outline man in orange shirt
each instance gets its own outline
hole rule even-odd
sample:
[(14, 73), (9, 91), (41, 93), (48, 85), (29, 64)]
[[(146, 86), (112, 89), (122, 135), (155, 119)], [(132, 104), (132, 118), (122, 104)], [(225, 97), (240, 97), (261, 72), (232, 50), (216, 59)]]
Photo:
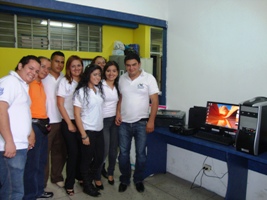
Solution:
[(41, 67), (37, 78), (29, 86), (29, 94), (31, 99), (32, 129), (31, 135), (35, 136), (35, 146), (30, 149), (27, 154), (27, 160), (25, 168), (24, 177), (24, 195), (23, 200), (29, 200), (41, 198), (49, 198), (53, 197), (53, 192), (44, 192), (44, 183), (45, 167), (47, 162), (48, 140), (47, 135), (49, 131), (49, 119), (47, 115), (46, 106), (46, 96), (43, 85), (41, 80), (45, 78), (48, 74), (51, 68), (51, 61), (47, 58), (43, 57), (39, 57), (41, 63)]

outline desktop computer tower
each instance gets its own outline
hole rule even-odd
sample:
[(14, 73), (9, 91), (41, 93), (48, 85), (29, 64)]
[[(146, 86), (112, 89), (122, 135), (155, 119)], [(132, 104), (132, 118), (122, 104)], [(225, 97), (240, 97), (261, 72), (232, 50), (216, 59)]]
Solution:
[(240, 104), (239, 117), (239, 122), (237, 134), (236, 139), (236, 150), (240, 151), (254, 155), (257, 155), (267, 150), (267, 98), (263, 97), (259, 97), (246, 101)]

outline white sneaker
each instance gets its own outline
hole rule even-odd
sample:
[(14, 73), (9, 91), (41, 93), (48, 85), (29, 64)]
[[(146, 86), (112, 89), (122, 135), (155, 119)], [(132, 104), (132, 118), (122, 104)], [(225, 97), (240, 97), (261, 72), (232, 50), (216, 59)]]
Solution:
[(63, 188), (64, 186), (64, 182), (62, 181), (58, 181), (60, 182), (56, 182), (55, 184), (60, 187)]

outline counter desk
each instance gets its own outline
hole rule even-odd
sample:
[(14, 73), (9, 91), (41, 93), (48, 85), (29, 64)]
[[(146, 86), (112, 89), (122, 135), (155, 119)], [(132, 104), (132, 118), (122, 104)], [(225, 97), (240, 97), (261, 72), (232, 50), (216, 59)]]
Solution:
[(239, 199), (242, 200), (246, 199), (246, 195), (247, 181), (248, 170), (251, 170), (267, 175), (267, 152), (261, 154), (257, 156), (252, 155), (237, 151), (234, 146), (226, 146), (196, 138), (192, 136), (186, 136), (173, 133), (168, 130), (168, 128), (162, 127), (156, 127), (153, 133), (148, 134), (147, 143), (147, 160), (146, 164), (145, 177), (147, 177), (152, 174), (162, 173), (166, 173), (167, 151), (167, 144), (172, 145), (207, 156), (213, 158), (223, 161), (227, 163), (228, 171), (228, 179), (227, 190), (225, 199), (230, 200), (235, 199), (235, 200)]

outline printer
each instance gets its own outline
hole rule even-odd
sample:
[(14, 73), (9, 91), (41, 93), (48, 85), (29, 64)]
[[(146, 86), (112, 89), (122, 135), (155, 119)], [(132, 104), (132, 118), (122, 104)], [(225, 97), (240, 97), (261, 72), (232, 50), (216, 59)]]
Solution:
[(155, 121), (155, 126), (162, 127), (169, 127), (169, 125), (179, 124), (181, 125), (185, 125), (185, 112), (178, 110), (158, 110), (157, 113)]
[(239, 120), (238, 129), (236, 137), (236, 150), (244, 152), (253, 155), (257, 155), (267, 150), (267, 97), (257, 97), (240, 103), (239, 116)]

